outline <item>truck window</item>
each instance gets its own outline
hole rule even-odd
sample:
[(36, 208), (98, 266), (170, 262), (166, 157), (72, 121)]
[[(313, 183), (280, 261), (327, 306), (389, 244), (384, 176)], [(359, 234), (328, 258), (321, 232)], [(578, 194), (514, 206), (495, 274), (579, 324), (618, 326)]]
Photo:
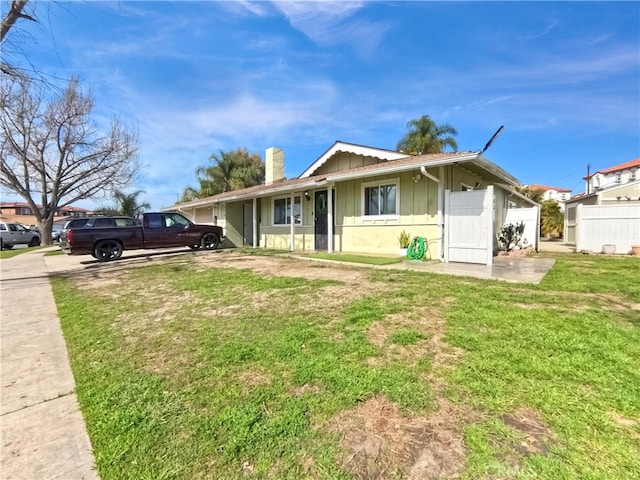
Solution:
[(182, 228), (190, 224), (190, 221), (182, 215), (175, 213), (168, 213), (164, 215), (165, 217), (165, 225), (168, 227), (178, 227)]
[(148, 214), (147, 216), (148, 224), (148, 228), (163, 228), (164, 226), (162, 215), (157, 213), (153, 213), (155, 214)]
[(5, 231), (7, 230), (6, 226), (4, 224), (0, 224), (0, 230)]
[(13, 232), (17, 231), (17, 228), (15, 224), (8, 224), (8, 227), (9, 231), (13, 231)]
[(113, 219), (109, 218), (96, 218), (94, 223), (94, 227), (109, 227), (114, 226), (114, 222)]
[(116, 226), (120, 227), (129, 226), (134, 226), (134, 222), (133, 219), (127, 218), (115, 218)]

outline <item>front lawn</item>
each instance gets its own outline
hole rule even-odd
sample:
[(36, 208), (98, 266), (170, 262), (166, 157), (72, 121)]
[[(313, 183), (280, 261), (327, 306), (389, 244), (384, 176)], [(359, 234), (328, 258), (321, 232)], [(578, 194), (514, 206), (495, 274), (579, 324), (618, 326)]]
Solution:
[(84, 414), (101, 478), (348, 479), (448, 478), (625, 479), (640, 478), (640, 259), (572, 255), (558, 256), (556, 265), (539, 286), (402, 271), (355, 268), (295, 259), (228, 253), (216, 253), (154, 260), (148, 267), (120, 262), (118, 266), (104, 265), (78, 276), (53, 278), (53, 287)]

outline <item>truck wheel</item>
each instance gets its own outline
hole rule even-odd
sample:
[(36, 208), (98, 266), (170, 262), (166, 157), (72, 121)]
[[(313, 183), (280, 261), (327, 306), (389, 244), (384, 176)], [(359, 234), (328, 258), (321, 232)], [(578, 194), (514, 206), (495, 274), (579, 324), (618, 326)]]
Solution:
[(217, 234), (211, 233), (207, 233), (202, 236), (201, 241), (201, 248), (208, 250), (214, 250), (219, 246), (220, 240)]
[(121, 257), (123, 251), (123, 247), (118, 241), (114, 240), (102, 240), (95, 245), (94, 252), (94, 257), (99, 261), (104, 262), (113, 260)]
[(30, 241), (28, 245), (30, 247), (35, 247), (40, 245), (40, 239), (37, 237), (33, 237)]

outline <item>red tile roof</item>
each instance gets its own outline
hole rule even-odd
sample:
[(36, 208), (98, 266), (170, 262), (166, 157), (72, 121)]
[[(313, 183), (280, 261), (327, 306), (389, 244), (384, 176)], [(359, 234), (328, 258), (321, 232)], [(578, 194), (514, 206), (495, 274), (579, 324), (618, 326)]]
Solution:
[(594, 176), (595, 174), (600, 173), (605, 174), (619, 171), (632, 168), (633, 167), (640, 167), (640, 158), (626, 162), (603, 170), (599, 170), (590, 175), (582, 178), (588, 179)]
[(528, 185), (528, 188), (533, 191), (536, 190), (543, 190), (545, 191), (550, 190), (554, 190), (558, 192), (570, 192), (573, 190), (564, 188), (549, 186), (537, 184), (532, 184), (534, 185)]

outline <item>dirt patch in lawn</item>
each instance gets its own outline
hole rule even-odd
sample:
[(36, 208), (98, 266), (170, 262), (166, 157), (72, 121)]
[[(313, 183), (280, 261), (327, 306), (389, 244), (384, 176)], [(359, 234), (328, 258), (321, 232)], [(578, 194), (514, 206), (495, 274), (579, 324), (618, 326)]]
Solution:
[(466, 418), (457, 407), (444, 400), (440, 402), (438, 410), (427, 416), (404, 416), (397, 404), (388, 401), (384, 396), (376, 396), (358, 405), (355, 409), (341, 412), (330, 423), (329, 430), (340, 434), (343, 453), (339, 460), (341, 467), (358, 479), (437, 479), (457, 477), (465, 468), (465, 451), (460, 419)]
[[(407, 312), (387, 316), (383, 319), (372, 323), (367, 332), (367, 338), (374, 345), (381, 347), (382, 355), (378, 357), (371, 357), (366, 362), (372, 366), (378, 366), (389, 362), (398, 361), (415, 365), (421, 358), (428, 357), (433, 369), (426, 379), (429, 383), (431, 389), (437, 396), (444, 388), (445, 384), (443, 379), (448, 371), (456, 366), (464, 353), (462, 349), (455, 347), (444, 341), (446, 320), (441, 310), (442, 306), (454, 302), (454, 298), (443, 298), (438, 306), (420, 307)], [(415, 330), (425, 336), (411, 345), (396, 344), (391, 341), (392, 335), (400, 330)]]
[(512, 413), (501, 417), (502, 421), (511, 428), (522, 434), (522, 438), (520, 442), (516, 447), (517, 454), (520, 458), (535, 454), (542, 454), (546, 453), (554, 438), (550, 428), (544, 422), (536, 411), (528, 408), (520, 408)]

